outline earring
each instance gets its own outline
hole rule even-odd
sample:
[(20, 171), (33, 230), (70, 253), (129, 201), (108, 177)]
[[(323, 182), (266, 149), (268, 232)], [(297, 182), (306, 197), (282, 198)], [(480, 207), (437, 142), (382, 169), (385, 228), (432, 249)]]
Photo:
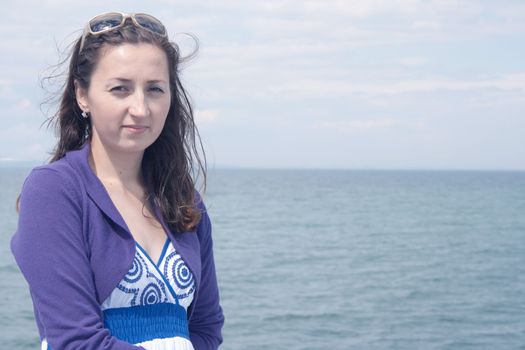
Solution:
[(82, 114), (83, 118), (88, 118), (89, 117), (86, 111), (82, 111)]

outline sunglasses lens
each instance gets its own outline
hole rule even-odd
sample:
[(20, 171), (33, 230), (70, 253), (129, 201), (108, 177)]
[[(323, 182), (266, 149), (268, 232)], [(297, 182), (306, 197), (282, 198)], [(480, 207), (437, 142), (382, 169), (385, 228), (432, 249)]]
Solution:
[(151, 16), (144, 14), (136, 14), (135, 19), (140, 26), (150, 31), (158, 34), (164, 36), (166, 35), (166, 30), (163, 24), (157, 19)]
[(97, 33), (102, 32), (109, 29), (117, 27), (122, 23), (123, 19), (123, 15), (119, 13), (107, 13), (94, 18), (89, 22), (89, 26), (92, 33)]

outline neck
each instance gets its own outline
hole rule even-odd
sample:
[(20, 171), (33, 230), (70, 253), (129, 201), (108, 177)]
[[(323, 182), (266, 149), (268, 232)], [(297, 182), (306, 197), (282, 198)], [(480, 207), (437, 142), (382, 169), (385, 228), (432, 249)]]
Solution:
[(120, 153), (113, 152), (97, 142), (92, 142), (89, 160), (91, 168), (104, 185), (114, 187), (120, 187), (124, 190), (129, 190), (143, 187), (141, 166), (142, 162), (143, 152), (135, 153)]

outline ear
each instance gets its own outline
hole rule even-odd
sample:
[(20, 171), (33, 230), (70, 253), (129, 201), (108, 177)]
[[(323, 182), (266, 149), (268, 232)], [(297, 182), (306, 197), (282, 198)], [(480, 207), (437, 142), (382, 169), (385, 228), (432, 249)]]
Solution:
[(74, 82), (76, 99), (79, 106), (79, 107), (82, 111), (89, 112), (89, 108), (87, 100), (87, 93), (86, 89), (82, 88), (80, 84), (76, 79)]

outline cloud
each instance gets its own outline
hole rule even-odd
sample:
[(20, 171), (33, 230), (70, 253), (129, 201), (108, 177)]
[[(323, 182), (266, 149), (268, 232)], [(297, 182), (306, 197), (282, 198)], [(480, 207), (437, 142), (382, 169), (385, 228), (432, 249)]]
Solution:
[[(483, 39), (496, 33), (519, 33), (525, 31), (525, 6), (517, 2), (507, 2), (503, 3), (449, 0), (370, 0), (366, 1), (338, 0), (308, 0), (304, 1), (268, 1), (254, 5), (259, 8), (263, 26), (258, 30), (268, 33), (275, 32), (287, 37), (287, 28), (293, 28), (292, 33), (301, 33), (298, 29), (299, 25), (290, 25), (287, 21), (294, 21), (302, 22), (305, 29), (302, 33), (307, 34), (312, 24), (316, 24), (319, 33), (328, 38), (338, 38), (343, 42), (354, 45), (389, 44), (393, 42), (423, 42), (433, 40), (453, 42), (461, 38), (476, 38)], [(264, 25), (265, 21), (276, 21), (273, 25)], [(282, 21), (283, 26), (278, 25), (278, 21)]]
[(15, 105), (15, 111), (30, 111), (32, 108), (33, 110), (33, 105), (32, 101), (27, 98), (21, 98)]
[(197, 124), (211, 123), (215, 122), (219, 114), (218, 110), (206, 109), (204, 110), (196, 110), (195, 113), (195, 119)]
[(3, 96), (5, 96), (12, 91), (13, 84), (12, 80), (8, 79), (0, 79), (0, 94)]
[(404, 57), (399, 60), (399, 62), (401, 65), (408, 66), (419, 66), (424, 65), (427, 61), (427, 59), (423, 57), (411, 56), (413, 57)]
[(441, 26), (438, 22), (434, 21), (427, 21), (417, 20), (412, 23), (412, 28), (416, 30), (437, 30), (441, 28)]
[[(299, 13), (320, 14), (345, 15), (357, 19), (363, 19), (383, 13), (412, 13), (420, 9), (425, 6), (428, 7), (425, 3), (415, 0), (370, 0), (366, 1), (354, 0), (288, 0), (272, 0), (259, 3), (257, 6), (262, 10), (277, 13)], [(431, 7), (434, 3), (435, 2), (431, 2)]]
[(325, 80), (317, 81), (296, 81), (271, 88), (275, 94), (299, 97), (328, 96), (346, 96), (354, 94), (379, 95), (393, 95), (406, 93), (429, 92), (441, 90), (456, 91), (468, 91), (484, 89), (519, 90), (525, 90), (525, 73), (516, 73), (503, 76), (499, 78), (472, 80), (458, 80), (443, 78), (430, 78), (415, 80), (402, 80), (398, 82), (388, 83), (356, 83), (344, 81), (329, 81)]
[(388, 128), (396, 124), (394, 120), (390, 118), (385, 118), (381, 119), (366, 119), (360, 120), (338, 121), (333, 121), (321, 122), (312, 124), (312, 128), (317, 129), (327, 129), (341, 131), (362, 130), (379, 129), (383, 129)]

